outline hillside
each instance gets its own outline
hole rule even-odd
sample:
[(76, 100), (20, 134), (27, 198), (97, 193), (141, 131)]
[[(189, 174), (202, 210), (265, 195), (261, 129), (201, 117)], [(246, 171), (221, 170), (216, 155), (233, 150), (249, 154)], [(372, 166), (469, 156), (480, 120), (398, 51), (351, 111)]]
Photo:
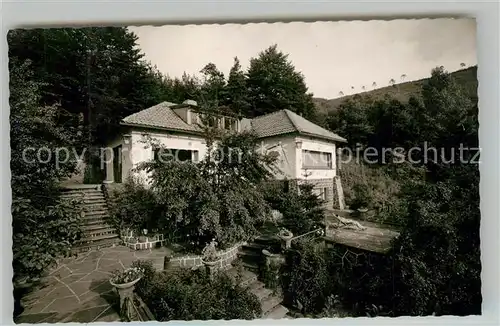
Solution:
[[(375, 98), (375, 99), (382, 98), (386, 95), (389, 95), (403, 102), (407, 101), (411, 95), (418, 95), (423, 84), (428, 79), (422, 79), (420, 80), (412, 81), (376, 89), (334, 99), (314, 98), (313, 100), (320, 114), (324, 114), (337, 109), (341, 104), (343, 102), (357, 95), (368, 96)], [(463, 69), (450, 74), (461, 84), (464, 85), (472, 97), (477, 97), (477, 87), (478, 83), (477, 78), (477, 65), (469, 68)]]

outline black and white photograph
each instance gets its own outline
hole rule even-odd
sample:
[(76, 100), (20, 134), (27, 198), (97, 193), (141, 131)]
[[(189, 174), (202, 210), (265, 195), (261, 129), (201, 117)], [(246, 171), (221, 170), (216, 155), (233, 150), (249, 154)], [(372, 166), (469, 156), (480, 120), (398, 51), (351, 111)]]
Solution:
[(476, 20), (469, 17), (299, 22), (203, 24), (25, 28), (11, 29), (7, 35), (9, 68), (10, 148), (14, 322), (19, 323), (68, 323), (322, 318), (481, 315), (481, 279), (479, 166), (481, 155), (479, 140)]

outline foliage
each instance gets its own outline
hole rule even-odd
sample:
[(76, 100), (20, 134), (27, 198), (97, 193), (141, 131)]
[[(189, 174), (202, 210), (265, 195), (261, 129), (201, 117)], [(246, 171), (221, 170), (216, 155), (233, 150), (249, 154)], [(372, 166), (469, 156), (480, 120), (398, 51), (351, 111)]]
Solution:
[[(158, 229), (163, 233), (180, 235), (180, 242), (186, 243), (193, 250), (200, 251), (206, 243), (215, 238), (223, 250), (237, 242), (247, 239), (258, 232), (256, 227), (270, 218), (270, 209), (257, 185), (270, 178), (274, 159), (256, 151), (257, 139), (253, 134), (223, 134), (216, 144), (207, 137), (209, 155), (198, 163), (157, 160), (146, 162), (137, 167), (137, 171), (144, 171), (151, 176), (151, 185), (147, 187), (129, 181), (126, 191), (119, 197), (114, 210), (117, 220), (126, 225), (141, 229), (146, 225), (148, 229)], [(146, 139), (150, 146), (162, 146), (153, 139)], [(138, 200), (141, 204), (137, 205)]]
[(156, 206), (156, 198), (151, 190), (145, 187), (138, 178), (130, 176), (123, 185), (122, 191), (114, 191), (114, 200), (108, 203), (113, 225), (118, 229), (128, 228), (135, 231), (137, 235), (144, 229), (152, 230), (156, 228), (156, 220), (160, 212)]
[(214, 238), (207, 246), (203, 248), (202, 253), (203, 260), (206, 262), (214, 262), (218, 260), (220, 258), (217, 252), (216, 247), (217, 244)]
[(132, 267), (122, 271), (116, 271), (114, 272), (112, 278), (111, 276), (111, 281), (115, 284), (124, 284), (129, 283), (136, 280), (140, 278), (144, 275), (144, 270), (143, 270), (139, 267)]
[[(421, 182), (415, 184), (407, 189), (409, 213), (407, 217), (407, 223), (395, 245), (398, 252), (396, 264), (400, 269), (400, 287), (397, 294), (398, 302), (398, 310), (418, 315), (434, 313), (462, 315), (479, 314), (481, 310), (481, 273), (479, 228), (480, 214), (478, 205), (479, 201), (478, 166), (465, 165), (452, 168), (452, 176), (445, 180), (432, 184)], [(408, 293), (413, 297), (410, 303)]]
[(325, 305), (326, 299), (331, 291), (331, 283), (327, 268), (327, 262), (323, 247), (312, 241), (299, 241), (296, 245), (294, 242), (294, 248), (288, 250), (285, 254), (285, 263), (282, 276), (284, 300), (285, 303), (294, 306), (299, 306), (302, 313), (320, 312)]
[(296, 187), (287, 187), (288, 189), (277, 187), (272, 182), (261, 186), (262, 191), (273, 209), (277, 210), (284, 215), (280, 224), (292, 232), (293, 234), (298, 235), (311, 231), (317, 227), (318, 223), (322, 222), (324, 218), (324, 211), (323, 202), (313, 191), (314, 185), (306, 182), (298, 185), (299, 192)]
[(261, 313), (260, 303), (257, 297), (246, 289), (237, 284), (227, 275), (223, 272), (217, 273), (212, 281), (204, 270), (179, 270), (155, 273), (150, 277), (146, 277), (137, 283), (136, 289), (155, 317), (157, 321), (182, 320), (207, 320), (212, 319), (216, 320), (227, 319), (251, 319), (258, 318)]
[[(356, 315), (387, 315), (394, 316), (417, 315), (460, 315), (479, 314), (481, 310), (481, 296), (479, 236), (479, 171), (476, 163), (470, 162), (476, 151), (468, 151), (463, 157), (448, 161), (437, 157), (424, 161), (396, 163), (392, 160), (396, 156), (389, 156), (383, 167), (383, 157), (377, 156), (377, 165), (367, 167), (359, 164), (362, 173), (349, 173), (354, 177), (349, 182), (351, 192), (358, 184), (365, 184), (372, 193), (373, 202), (382, 202), (379, 195), (385, 187), (377, 187), (376, 176), (381, 175), (378, 183), (393, 184), (397, 196), (384, 213), (384, 218), (401, 223), (400, 235), (393, 243), (392, 250), (385, 256), (337, 246), (325, 251), (327, 264), (317, 264), (319, 258), (310, 256), (305, 260), (295, 259), (289, 269), (297, 271), (310, 264), (315, 267), (306, 270), (313, 270), (320, 275), (329, 274), (329, 291), (305, 297), (311, 302), (322, 302), (325, 295), (338, 295), (338, 300)], [(441, 148), (448, 157), (454, 148), (477, 148), (477, 98), (470, 95), (448, 74), (439, 68), (432, 72), (432, 77), (423, 85), (420, 97), (411, 98), (406, 104), (388, 98), (375, 100), (356, 98), (360, 103), (347, 103), (330, 122), (354, 137), (353, 143), (360, 141), (363, 147), (386, 148), (421, 146), (426, 142), (430, 146)], [(295, 280), (309, 279), (307, 272), (301, 272)], [(294, 257), (306, 257), (307, 250), (303, 249)], [(414, 161), (424, 158), (424, 152), (413, 157)], [(290, 278), (284, 286), (292, 287), (294, 278)], [(319, 312), (320, 304), (309, 310)], [(290, 293), (305, 293), (300, 288)], [(345, 172), (342, 166), (341, 174)]]
[(248, 95), (252, 104), (252, 115), (256, 116), (272, 112), (283, 109), (288, 109), (302, 115), (306, 118), (313, 118), (314, 112), (314, 105), (312, 101), (312, 94), (309, 94), (302, 74), (296, 71), (294, 66), (289, 60), (287, 55), (277, 49), (277, 45), (272, 45), (260, 53), (258, 57), (251, 59), (247, 75), (247, 79)]
[(354, 198), (351, 204), (351, 208), (353, 209), (368, 208), (371, 202), (370, 193), (368, 186), (365, 184), (357, 184), (353, 187), (354, 197)]
[(239, 115), (245, 115), (249, 113), (251, 109), (251, 104), (250, 99), (247, 92), (247, 83), (246, 76), (244, 72), (241, 67), (240, 60), (236, 56), (234, 59), (234, 63), (230, 71), (227, 84), (228, 102), (224, 104), (230, 105), (233, 111)]
[[(364, 93), (363, 94), (375, 100), (382, 99), (387, 96), (394, 98), (402, 102), (408, 102), (408, 99), (412, 96), (420, 96), (422, 87), (422, 85), (427, 82), (428, 78), (399, 84), (397, 88), (390, 86), (377, 88)], [(468, 68), (449, 73), (456, 82), (464, 87), (468, 95), (477, 102), (477, 88), (478, 84), (477, 75), (477, 66), (473, 66)], [(314, 98), (313, 100), (318, 109), (319, 113), (327, 115), (331, 112), (337, 111), (341, 104), (347, 100), (353, 99), (355, 97), (360, 95), (358, 94), (344, 96), (343, 92), (339, 93), (339, 97), (332, 99)], [(372, 87), (377, 87), (376, 82), (374, 86)]]
[[(41, 90), (40, 103), (50, 105), (60, 102), (60, 109), (75, 115), (83, 115), (85, 132), (80, 135), (82, 141), (89, 145), (98, 144), (116, 135), (119, 127), (119, 121), (126, 116), (164, 100), (165, 85), (162, 77), (155, 68), (141, 61), (143, 55), (137, 47), (137, 36), (122, 27), (91, 27), (87, 28), (19, 29), (8, 31), (9, 58), (16, 57), (23, 61), (28, 59), (32, 61), (31, 69), (37, 81), (45, 83)], [(75, 122), (66, 119), (59, 121), (76, 127)]]
[(281, 290), (282, 283), (281, 282), (281, 277), (283, 272), (281, 263), (277, 261), (272, 260), (269, 264), (262, 264), (259, 270), (262, 282), (264, 283), (266, 288), (273, 290), (275, 293)]
[[(77, 130), (58, 125), (57, 121), (62, 115), (56, 106), (44, 107), (39, 105), (40, 84), (34, 81), (29, 62), (10, 58), (10, 108), (11, 172), (12, 202), (13, 254), (14, 281), (37, 279), (46, 268), (52, 265), (57, 257), (67, 254), (73, 243), (81, 237), (81, 231), (79, 225), (80, 214), (77, 201), (58, 201), (59, 192), (58, 185), (59, 180), (69, 177), (75, 170), (76, 160), (57, 150), (73, 143)], [(66, 163), (57, 162), (55, 155), (59, 155), (60, 162), (67, 158)]]

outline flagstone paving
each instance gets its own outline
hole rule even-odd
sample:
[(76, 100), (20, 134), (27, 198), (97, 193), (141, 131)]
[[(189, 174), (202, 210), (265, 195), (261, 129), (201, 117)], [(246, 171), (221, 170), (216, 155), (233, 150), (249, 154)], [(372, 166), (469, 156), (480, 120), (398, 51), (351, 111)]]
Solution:
[(16, 319), (16, 323), (93, 322), (108, 322), (120, 320), (117, 311), (117, 307), (119, 300), (116, 291), (108, 281), (113, 271), (128, 268), (135, 260), (151, 260), (158, 271), (163, 269), (164, 258), (168, 251), (165, 247), (151, 250), (136, 251), (122, 246), (110, 248), (106, 248), (81, 254), (77, 257), (65, 259), (41, 281), (41, 286), (23, 298), (22, 303), (25, 309), (21, 315)]

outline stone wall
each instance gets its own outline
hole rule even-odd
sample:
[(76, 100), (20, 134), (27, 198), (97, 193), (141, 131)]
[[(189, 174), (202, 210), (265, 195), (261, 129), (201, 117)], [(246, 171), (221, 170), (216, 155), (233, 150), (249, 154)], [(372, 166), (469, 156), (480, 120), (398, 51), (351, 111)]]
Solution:
[[(225, 269), (231, 267), (232, 262), (238, 258), (238, 252), (242, 246), (246, 244), (246, 242), (240, 243), (231, 248), (227, 249), (223, 251), (219, 252), (220, 258), (216, 265), (219, 269)], [(169, 263), (168, 267), (193, 268), (197, 268), (203, 266), (202, 259), (200, 255), (195, 255), (191, 256), (185, 256), (172, 258)]]
[(314, 185), (314, 189), (318, 189), (318, 190), (322, 191), (322, 189), (326, 188), (326, 200), (325, 207), (329, 208), (333, 208), (334, 202), (334, 196), (336, 192), (334, 188), (334, 180), (331, 178), (327, 178), (325, 179), (307, 180), (307, 182)]

